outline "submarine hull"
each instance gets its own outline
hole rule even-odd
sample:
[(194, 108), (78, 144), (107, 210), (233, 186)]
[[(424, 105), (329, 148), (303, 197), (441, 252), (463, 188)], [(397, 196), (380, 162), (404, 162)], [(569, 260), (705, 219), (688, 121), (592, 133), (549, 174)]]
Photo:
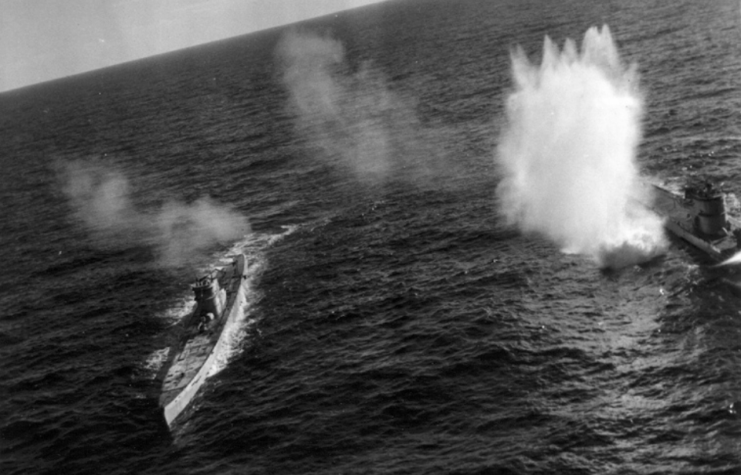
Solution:
[[(665, 219), (664, 225), (667, 230), (705, 253), (713, 260), (719, 262), (726, 260), (738, 252), (737, 232), (741, 227), (741, 222), (731, 217), (726, 217), (724, 211), (710, 217), (703, 214), (703, 203), (699, 200), (679, 194), (652, 183), (651, 187), (652, 203), (647, 207)], [(708, 232), (708, 221), (712, 227), (712, 232)]]
[(199, 325), (199, 319), (210, 307), (204, 302), (197, 301), (196, 308), (184, 321), (180, 329), (177, 342), (171, 350), (169, 358), (163, 372), (163, 381), (160, 402), (168, 426), (172, 426), (193, 400), (215, 365), (226, 344), (224, 330), (228, 325), (242, 318), (246, 300), (246, 259), (242, 254), (233, 259), (232, 264), (217, 271), (215, 276), (224, 292), (224, 308), (207, 327)]

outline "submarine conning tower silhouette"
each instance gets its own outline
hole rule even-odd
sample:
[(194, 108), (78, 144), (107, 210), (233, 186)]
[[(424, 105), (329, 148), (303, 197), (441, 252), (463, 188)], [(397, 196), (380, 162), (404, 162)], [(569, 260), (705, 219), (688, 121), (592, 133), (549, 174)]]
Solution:
[(685, 188), (685, 199), (692, 200), (693, 204), (692, 210), (696, 213), (695, 224), (696, 230), (709, 236), (723, 236), (727, 234), (727, 221), (725, 207), (724, 197), (722, 192), (710, 183), (705, 183), (704, 185)]
[(199, 307), (199, 315), (205, 315), (211, 312), (218, 319), (223, 311), (226, 301), (225, 291), (221, 288), (218, 280), (212, 276), (206, 276), (196, 281), (192, 286), (194, 292), (196, 301)]

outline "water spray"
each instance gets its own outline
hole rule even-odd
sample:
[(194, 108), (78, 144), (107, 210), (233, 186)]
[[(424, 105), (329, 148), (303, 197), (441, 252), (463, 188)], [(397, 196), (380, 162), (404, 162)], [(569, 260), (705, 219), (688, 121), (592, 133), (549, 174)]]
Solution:
[(519, 46), (511, 54), (514, 88), (507, 99), (505, 124), (496, 155), (503, 177), (497, 190), (502, 213), (508, 223), (518, 226), (522, 231), (542, 234), (561, 247), (564, 252), (590, 255), (603, 267), (620, 267), (645, 261), (662, 252), (665, 246), (661, 220), (639, 204), (643, 192), (635, 159), (636, 151), (641, 135), (640, 124), (643, 104), (635, 66), (626, 67), (622, 64), (608, 27), (592, 28), (586, 32), (580, 52), (573, 40), (567, 40), (562, 51), (546, 36), (541, 65), (532, 64)]

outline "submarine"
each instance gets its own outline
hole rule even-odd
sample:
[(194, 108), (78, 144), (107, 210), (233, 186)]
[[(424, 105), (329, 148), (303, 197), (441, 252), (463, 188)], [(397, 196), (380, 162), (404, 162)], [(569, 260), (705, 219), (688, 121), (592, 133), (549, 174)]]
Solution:
[(231, 263), (221, 268), (216, 269), (196, 281), (191, 287), (195, 295), (196, 304), (194, 309), (177, 327), (176, 341), (171, 348), (160, 376), (163, 378), (159, 404), (163, 411), (166, 422), (170, 428), (193, 400), (214, 366), (221, 349), (226, 345), (224, 334), (225, 327), (243, 316), (246, 299), (246, 281), (247, 261), (243, 253), (233, 257)]
[(656, 184), (648, 184), (653, 200), (646, 206), (665, 220), (664, 225), (667, 230), (706, 254), (714, 261), (723, 262), (741, 251), (741, 221), (728, 215), (726, 211), (726, 195), (709, 181), (700, 181), (686, 185), (679, 193)]

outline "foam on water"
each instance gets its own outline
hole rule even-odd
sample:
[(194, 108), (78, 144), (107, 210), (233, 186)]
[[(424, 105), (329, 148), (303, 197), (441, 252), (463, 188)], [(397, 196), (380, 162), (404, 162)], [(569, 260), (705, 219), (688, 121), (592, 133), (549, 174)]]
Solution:
[(149, 379), (155, 379), (159, 371), (167, 360), (171, 347), (159, 349), (151, 353), (146, 359), (143, 365), (143, 369)]
[(178, 324), (186, 316), (193, 312), (196, 303), (192, 291), (177, 301), (176, 304), (162, 312), (159, 316), (173, 326)]

